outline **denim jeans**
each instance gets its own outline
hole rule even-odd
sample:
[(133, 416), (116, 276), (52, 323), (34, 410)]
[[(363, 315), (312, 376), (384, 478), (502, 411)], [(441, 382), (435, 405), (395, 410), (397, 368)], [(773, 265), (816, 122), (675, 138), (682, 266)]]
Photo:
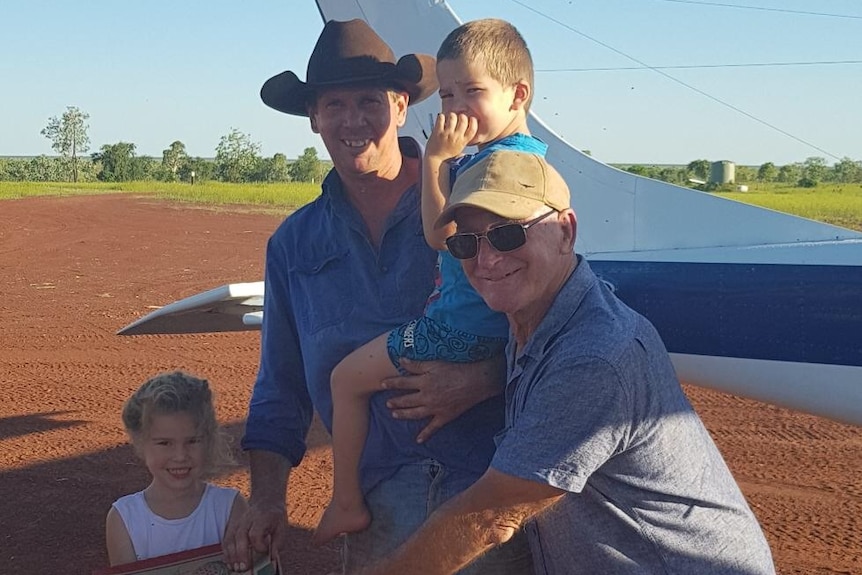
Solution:
[[(390, 553), (408, 538), (434, 510), (447, 500), (465, 489), (473, 482), (473, 478), (451, 472), (432, 459), (421, 462), (403, 466), (395, 475), (377, 485), (365, 498), (372, 516), (372, 522), (369, 528), (362, 532), (346, 536), (343, 549), (343, 556), (345, 571), (363, 566)], [(459, 572), (460, 575), (530, 575), (534, 574), (531, 553), (523, 530), (505, 544), (491, 550)]]

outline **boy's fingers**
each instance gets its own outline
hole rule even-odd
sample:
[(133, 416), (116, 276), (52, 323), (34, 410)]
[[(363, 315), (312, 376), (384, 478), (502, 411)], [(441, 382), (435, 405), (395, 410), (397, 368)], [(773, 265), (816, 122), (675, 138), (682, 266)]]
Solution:
[(430, 410), (425, 406), (415, 406), (417, 407), (397, 408), (392, 410), (392, 416), (397, 419), (408, 419), (413, 420), (422, 419), (430, 416), (431, 414)]
[(400, 358), (399, 362), (402, 369), (408, 372), (411, 375), (402, 375), (386, 378), (381, 383), (382, 389), (399, 390), (411, 390), (415, 391), (422, 388), (423, 378), (417, 377), (427, 373), (423, 366), (423, 362), (419, 361), (415, 361), (405, 358)]
[(468, 117), (468, 124), (467, 128), (465, 132), (465, 138), (471, 141), (473, 137), (475, 137), (478, 132), (478, 120), (474, 117)]
[(427, 372), (423, 365), (422, 361), (413, 360), (405, 357), (401, 357), (403, 358), (399, 358), (399, 362), (402, 368), (410, 373), (414, 375), (418, 375), (423, 374)]
[(472, 137), (478, 129), (478, 122), (475, 117), (464, 114), (459, 114), (456, 131), (459, 137), (469, 140)]

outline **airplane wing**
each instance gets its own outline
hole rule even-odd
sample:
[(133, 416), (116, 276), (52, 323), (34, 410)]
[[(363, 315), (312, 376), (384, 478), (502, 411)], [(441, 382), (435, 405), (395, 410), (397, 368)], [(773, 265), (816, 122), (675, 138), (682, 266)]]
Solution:
[(262, 318), (263, 308), (264, 281), (229, 284), (171, 303), (148, 314), (118, 331), (118, 335), (175, 334), (181, 334), (259, 329)]

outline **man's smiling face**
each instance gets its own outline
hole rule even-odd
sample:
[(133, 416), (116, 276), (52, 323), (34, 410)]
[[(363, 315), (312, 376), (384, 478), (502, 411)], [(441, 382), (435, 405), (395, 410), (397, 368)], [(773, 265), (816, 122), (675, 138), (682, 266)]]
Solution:
[(382, 88), (366, 87), (348, 87), (320, 91), (310, 109), (311, 130), (320, 135), (337, 171), (344, 177), (385, 172), (395, 157), (400, 158), (397, 136), (397, 129), (405, 123), (408, 100), (407, 94)]

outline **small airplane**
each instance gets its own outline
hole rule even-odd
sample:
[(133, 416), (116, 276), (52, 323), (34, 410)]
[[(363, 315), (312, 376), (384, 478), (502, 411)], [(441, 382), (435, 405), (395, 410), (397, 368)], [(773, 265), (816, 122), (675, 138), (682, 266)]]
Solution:
[[(531, 113), (531, 132), (549, 144), (548, 159), (568, 182), (579, 223), (577, 249), (624, 302), (650, 319), (662, 336), (682, 381), (853, 424), (862, 425), (862, 233), (765, 209), (639, 176), (613, 168), (577, 150)], [(444, 0), (317, 0), (322, 21), (364, 18), (399, 54), (417, 52), (435, 54), (444, 36), (461, 22)], [(259, 329), (263, 312), (264, 282), (229, 284), (176, 302), (150, 313), (119, 331), (122, 335)], [(408, 122), (401, 132), (423, 142), (440, 108), (439, 98), (433, 97), (410, 108)]]

